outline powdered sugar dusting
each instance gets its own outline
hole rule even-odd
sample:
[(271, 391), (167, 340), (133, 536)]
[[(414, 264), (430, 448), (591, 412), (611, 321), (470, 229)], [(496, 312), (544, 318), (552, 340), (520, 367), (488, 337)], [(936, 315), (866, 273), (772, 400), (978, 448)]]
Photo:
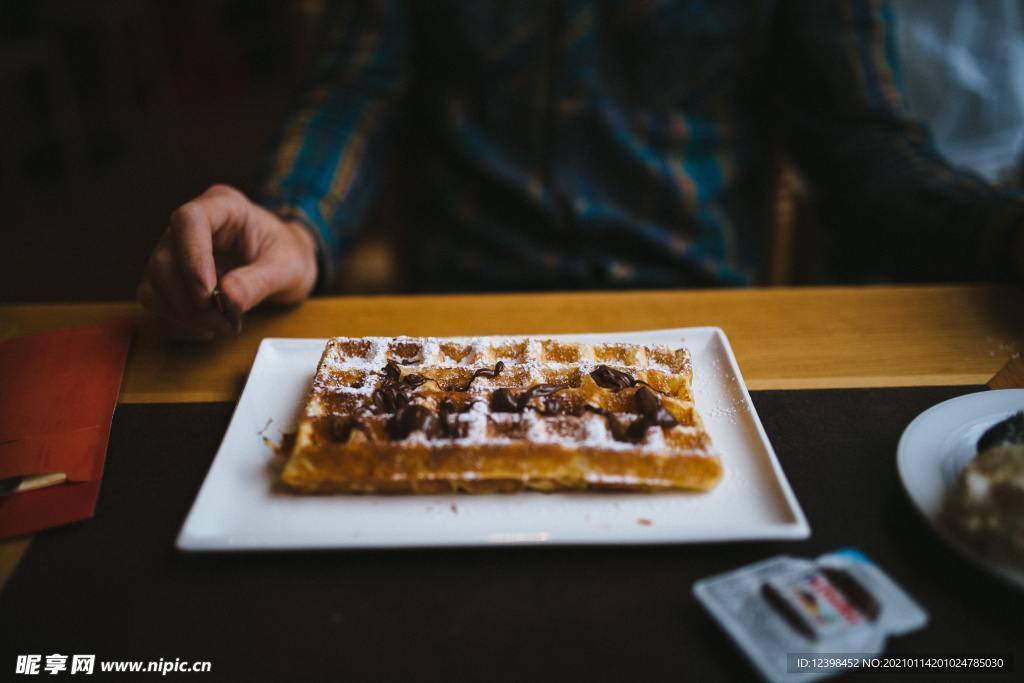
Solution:
[[(436, 409), (437, 398), (428, 397), (446, 393), (454, 383), (462, 383), (474, 370), (491, 369), (500, 361), (504, 368), (496, 377), (476, 376), (467, 393), (471, 408), (451, 418), (459, 425), (454, 438), (429, 438), (419, 429), (399, 443), (428, 447), (457, 445), (472, 446), (518, 442), (561, 445), (566, 448), (697, 454), (708, 453), (699, 437), (703, 432), (695, 426), (651, 427), (638, 443), (614, 439), (605, 417), (589, 412), (579, 415), (543, 415), (537, 412), (542, 399), (533, 398), (528, 409), (520, 413), (492, 413), (489, 408), (491, 396), (499, 387), (518, 391), (537, 384), (562, 384), (573, 377), (574, 388), (563, 390), (568, 394), (587, 394), (587, 402), (600, 401), (602, 393), (588, 375), (601, 364), (638, 376), (643, 372), (689, 381), (692, 365), (688, 350), (661, 345), (587, 344), (523, 337), (485, 337), (427, 338), (399, 336), (354, 338), (338, 337), (329, 340), (313, 382), (313, 391), (305, 413), (311, 418), (332, 414), (331, 401), (350, 401), (352, 406), (369, 406), (374, 389), (384, 380), (384, 368), (390, 361), (399, 365), (403, 377), (415, 373), (429, 379), (413, 392), (413, 399)], [(625, 428), (637, 418), (631, 411), (610, 410)], [(670, 442), (666, 437), (666, 430), (677, 436)]]

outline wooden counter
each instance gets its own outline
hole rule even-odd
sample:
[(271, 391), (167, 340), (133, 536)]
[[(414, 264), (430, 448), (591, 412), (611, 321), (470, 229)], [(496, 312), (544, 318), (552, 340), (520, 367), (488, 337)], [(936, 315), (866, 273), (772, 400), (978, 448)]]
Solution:
[(809, 288), (706, 291), (449, 296), (319, 298), (296, 308), (260, 312), (247, 317), (241, 338), (204, 345), (170, 343), (159, 338), (153, 320), (133, 303), (23, 305), (0, 307), (0, 338), (116, 317), (137, 317), (140, 330), (132, 346), (121, 396), (121, 402), (198, 402), (233, 400), (238, 396), (260, 340), (265, 337), (323, 337), (331, 335), (461, 335), (595, 332), (709, 325), (722, 326), (731, 341), (749, 389), (769, 389), (966, 384), (984, 383), (1019, 349), (1024, 338), (1024, 296), (1018, 288), (962, 287)]

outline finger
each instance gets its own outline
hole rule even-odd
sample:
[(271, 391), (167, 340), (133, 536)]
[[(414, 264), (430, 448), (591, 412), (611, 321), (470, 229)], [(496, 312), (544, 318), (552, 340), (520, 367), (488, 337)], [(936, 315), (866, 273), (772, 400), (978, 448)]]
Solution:
[(137, 290), (137, 300), (145, 307), (157, 315), (166, 334), (176, 338), (199, 339), (209, 339), (215, 336), (228, 336), (233, 334), (233, 329), (219, 314), (213, 311), (198, 312), (185, 318), (178, 314), (159, 288), (155, 287), (151, 279), (142, 280)]
[(190, 318), (197, 311), (187, 291), (178, 268), (170, 251), (165, 247), (159, 245), (150, 258), (146, 272), (147, 279), (153, 288), (168, 305), (174, 317), (184, 320)]
[(148, 280), (144, 278), (137, 287), (136, 294), (136, 300), (145, 308), (160, 317), (171, 312), (168, 310), (164, 310), (162, 303), (157, 298), (154, 290)]
[(216, 282), (216, 270), (214, 261), (211, 231), (212, 227), (203, 207), (192, 201), (180, 207), (171, 214), (168, 232), (170, 247), (173, 251), (176, 267), (180, 273), (186, 294), (196, 308), (201, 309), (209, 306), (209, 299)]
[(282, 265), (270, 259), (264, 258), (230, 271), (221, 278), (221, 290), (237, 305), (241, 312), (249, 311), (262, 301), (276, 292), (277, 284), (282, 278)]
[(182, 322), (176, 319), (157, 316), (157, 318), (162, 336), (177, 340), (202, 341), (209, 341), (220, 336), (226, 336), (203, 326)]
[(146, 308), (156, 315), (165, 334), (177, 338), (211, 338), (215, 335), (210, 331), (201, 331), (191, 330), (179, 322), (170, 307), (148, 280), (143, 280), (137, 288), (137, 300)]
[(223, 232), (230, 233), (225, 237), (229, 243), (243, 229), (248, 217), (248, 200), (238, 191), (225, 186), (214, 186), (198, 198), (181, 206), (172, 214), (169, 227), (170, 241), (188, 294), (197, 308), (204, 309), (210, 306), (212, 293), (217, 281), (216, 268), (213, 251), (215, 235)]

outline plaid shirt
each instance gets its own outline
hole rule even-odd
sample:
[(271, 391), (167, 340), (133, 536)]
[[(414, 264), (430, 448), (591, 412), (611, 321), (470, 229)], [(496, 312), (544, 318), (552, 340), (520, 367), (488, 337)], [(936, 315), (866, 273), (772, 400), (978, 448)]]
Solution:
[(1024, 205), (1018, 196), (951, 167), (937, 155), (924, 129), (907, 115), (899, 85), (890, 8), (878, 2), (707, 0), (597, 2), (589, 0), (410, 0), (349, 3), (331, 18), (328, 45), (305, 101), (288, 122), (267, 176), (262, 200), (268, 207), (308, 225), (319, 238), (322, 285), (352, 240), (377, 194), (390, 157), (415, 169), (415, 211), (404, 236), (421, 290), (552, 289), (646, 286), (740, 285), (757, 282), (764, 275), (771, 234), (770, 193), (780, 151), (792, 159), (810, 182), (822, 223), (828, 226), (826, 253), (836, 274), (942, 279), (1008, 275), (1010, 242), (1017, 237)]

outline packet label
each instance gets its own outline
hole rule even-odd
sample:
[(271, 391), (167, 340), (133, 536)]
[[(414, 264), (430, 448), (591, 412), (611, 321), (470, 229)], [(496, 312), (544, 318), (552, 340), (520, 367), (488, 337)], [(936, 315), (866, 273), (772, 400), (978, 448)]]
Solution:
[(853, 549), (843, 549), (812, 560), (787, 556), (778, 556), (723, 574), (700, 580), (694, 584), (694, 594), (745, 653), (764, 678), (770, 681), (812, 681), (844, 671), (842, 667), (794, 671), (791, 663), (802, 655), (849, 653), (860, 655), (882, 653), (888, 636), (904, 634), (922, 627), (927, 623), (927, 614), (917, 603), (864, 555)]

